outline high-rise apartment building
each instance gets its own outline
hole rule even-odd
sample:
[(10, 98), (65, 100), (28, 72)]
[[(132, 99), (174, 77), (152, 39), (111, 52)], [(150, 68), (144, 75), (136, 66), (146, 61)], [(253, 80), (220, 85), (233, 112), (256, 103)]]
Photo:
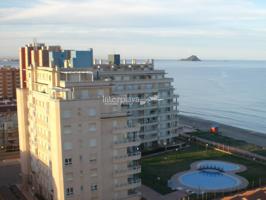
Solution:
[[(22, 48), (20, 52), (21, 62), (21, 88), (17, 90), (17, 100), (20, 144), (22, 175), (24, 189), (49, 200), (53, 199), (60, 200), (71, 200), (96, 199), (101, 200), (118, 199), (140, 199), (140, 195), (137, 189), (142, 184), (139, 175), (141, 170), (139, 160), (141, 156), (139, 149), (140, 142), (139, 133), (139, 124), (131, 120), (128, 112), (123, 110), (119, 104), (111, 104), (103, 101), (103, 96), (114, 97), (119, 97), (119, 95), (114, 96), (112, 89), (112, 82), (97, 78), (97, 72), (93, 72), (93, 67), (71, 67), (67, 65), (62, 68), (50, 65), (43, 67), (32, 59), (39, 49), (38, 45), (30, 45)], [(48, 54), (54, 50), (49, 50)], [(43, 46), (42, 48), (49, 49)]]
[(16, 88), (19, 87), (20, 83), (19, 74), (19, 69), (11, 67), (7, 67), (3, 66), (5, 67), (0, 67), (0, 151), (17, 151), (18, 149), (18, 128), (17, 121), (16, 102), (15, 97), (16, 99)]
[[(115, 95), (123, 95), (131, 99), (138, 98), (141, 102), (124, 103), (122, 106), (123, 110), (132, 114), (129, 117), (130, 120), (141, 125), (140, 131), (141, 145), (142, 149), (149, 148), (155, 148), (159, 146), (169, 146), (174, 145), (178, 142), (177, 138), (179, 133), (178, 120), (178, 95), (174, 94), (174, 88), (171, 83), (174, 79), (166, 77), (166, 74), (164, 70), (160, 70), (154, 69), (154, 65), (153, 60), (138, 63), (134, 60), (128, 64), (126, 60), (123, 60), (122, 64), (95, 64), (92, 70), (97, 74), (96, 78), (100, 80), (109, 80), (112, 84), (112, 93)], [(111, 55), (111, 60), (107, 63), (113, 63), (114, 58)]]
[(0, 67), (0, 99), (15, 99), (16, 97), (16, 88), (19, 87), (19, 69), (10, 67)]

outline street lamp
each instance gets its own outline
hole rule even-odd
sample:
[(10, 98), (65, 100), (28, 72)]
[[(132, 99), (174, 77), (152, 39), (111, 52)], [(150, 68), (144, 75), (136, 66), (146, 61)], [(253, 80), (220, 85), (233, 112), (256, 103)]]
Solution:
[(167, 144), (165, 140), (164, 143), (163, 143), (165, 147), (165, 152), (167, 149), (167, 145), (166, 147)]

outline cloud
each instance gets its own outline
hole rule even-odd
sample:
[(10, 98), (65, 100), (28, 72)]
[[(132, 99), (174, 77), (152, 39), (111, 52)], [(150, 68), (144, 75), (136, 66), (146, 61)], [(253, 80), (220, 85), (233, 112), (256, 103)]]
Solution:
[(84, 1), (42, 0), (34, 5), (27, 7), (0, 8), (1, 18), (1, 23), (14, 23), (18, 22), (29, 23), (66, 23), (91, 23), (95, 24), (99, 23), (104, 24), (115, 24), (115, 20), (120, 21), (119, 25), (126, 25), (126, 22), (145, 18), (148, 19), (154, 18), (160, 21), (165, 19), (165, 21), (169, 20), (169, 16), (173, 18), (172, 22), (179, 21), (179, 18), (186, 21), (193, 21), (194, 23), (202, 21), (211, 21), (236, 20), (240, 21), (264, 19), (266, 18), (266, 11), (252, 4), (252, 1), (242, 0), (229, 1), (227, 0), (178, 0), (174, 1), (168, 0), (163, 1), (157, 0), (94, 0)]
[[(35, 1), (31, 0), (23, 4), (12, 4), (10, 0), (8, 4), (0, 5), (0, 37), (10, 40), (10, 44), (18, 45), (19, 41), (28, 40), (34, 37), (49, 41), (58, 41), (65, 44), (72, 43), (80, 44), (84, 41), (89, 41), (95, 45), (96, 41), (111, 45), (116, 44), (120, 42), (129, 47), (134, 43), (141, 45), (143, 50), (145, 45), (158, 44), (159, 47), (163, 43), (169, 47), (169, 49), (174, 49), (174, 45), (186, 45), (191, 49), (197, 49), (202, 48), (202, 52), (206, 52), (201, 45), (206, 44), (213, 48), (217, 48), (225, 42), (232, 51), (242, 48), (244, 43), (252, 47), (251, 43), (258, 44), (256, 41), (265, 41), (266, 37), (264, 25), (266, 18), (266, 7), (251, 0), (166, 0), (83, 0), (76, 1), (72, 0), (41, 0)], [(234, 46), (234, 49), (229, 46)]]

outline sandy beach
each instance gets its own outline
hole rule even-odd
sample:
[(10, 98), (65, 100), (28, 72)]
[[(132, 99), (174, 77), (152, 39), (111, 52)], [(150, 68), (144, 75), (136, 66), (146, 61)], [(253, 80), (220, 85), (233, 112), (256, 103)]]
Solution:
[(196, 129), (198, 129), (204, 131), (208, 131), (211, 126), (218, 126), (220, 131), (222, 135), (234, 138), (234, 139), (243, 140), (249, 143), (251, 143), (264, 147), (266, 147), (266, 132), (265, 134), (244, 129), (227, 125), (221, 123), (203, 119), (189, 116), (180, 115), (180, 125), (185, 125), (190, 126)]

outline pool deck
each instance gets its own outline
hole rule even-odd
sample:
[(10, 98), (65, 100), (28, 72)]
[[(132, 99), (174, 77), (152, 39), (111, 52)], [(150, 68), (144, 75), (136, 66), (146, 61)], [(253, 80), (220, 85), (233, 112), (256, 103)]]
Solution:
[[(173, 175), (169, 181), (174, 181), (175, 183), (176, 189), (182, 191), (182, 190), (187, 191), (191, 191), (195, 193), (199, 194), (207, 192), (228, 192), (243, 189), (247, 187), (248, 185), (248, 181), (244, 178), (235, 174), (246, 170), (247, 169), (245, 166), (238, 164), (235, 165), (238, 165), (240, 167), (239, 169), (230, 171), (226, 171), (225, 173), (232, 176), (236, 178), (240, 181), (240, 184), (236, 187), (232, 187), (225, 189), (210, 190), (206, 189), (202, 190), (196, 189), (192, 187), (187, 186), (181, 183), (181, 182), (179, 179), (179, 177), (189, 172), (193, 172), (197, 170), (198, 168), (198, 164), (204, 161), (218, 161), (220, 160), (200, 160), (202, 161), (198, 161), (191, 164), (191, 166), (190, 170), (181, 172), (174, 175)], [(235, 163), (228, 162), (224, 161), (220, 161), (222, 162), (233, 164), (235, 164)]]

